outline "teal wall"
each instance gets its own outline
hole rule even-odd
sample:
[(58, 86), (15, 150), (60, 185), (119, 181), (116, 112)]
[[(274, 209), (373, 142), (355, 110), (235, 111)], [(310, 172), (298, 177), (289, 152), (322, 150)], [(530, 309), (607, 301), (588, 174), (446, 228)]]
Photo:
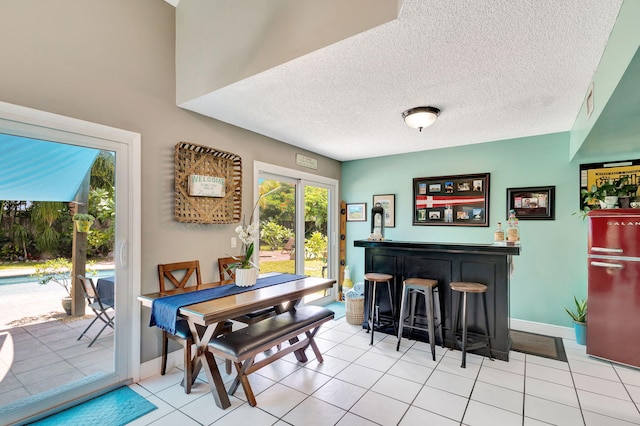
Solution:
[[(348, 203), (366, 202), (369, 217), (373, 194), (396, 194), (396, 227), (385, 229), (385, 238), (406, 241), (492, 243), (493, 231), (499, 221), (506, 222), (506, 188), (555, 185), (556, 189), (555, 221), (520, 221), (522, 248), (521, 256), (514, 257), (515, 270), (511, 278), (511, 318), (565, 326), (572, 324), (563, 307), (571, 307), (573, 295), (586, 298), (586, 265), (587, 223), (575, 214), (579, 206), (578, 164), (569, 162), (569, 132), (502, 141), (346, 162), (342, 166), (342, 198)], [(418, 177), (483, 173), (490, 173), (489, 227), (412, 226), (412, 179)], [(364, 249), (352, 247), (354, 240), (366, 239), (370, 232), (370, 222), (347, 222), (347, 263), (351, 269), (351, 277), (354, 282), (361, 282), (364, 271)], [(429, 144), (426, 132), (424, 144)]]

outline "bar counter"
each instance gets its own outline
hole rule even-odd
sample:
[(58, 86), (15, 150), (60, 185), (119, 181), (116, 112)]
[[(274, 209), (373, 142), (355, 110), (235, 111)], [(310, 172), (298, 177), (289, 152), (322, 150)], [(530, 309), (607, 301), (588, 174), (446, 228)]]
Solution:
[[(450, 281), (466, 281), (477, 282), (487, 285), (487, 304), (492, 355), (498, 359), (508, 361), (511, 343), (509, 331), (509, 284), (512, 265), (512, 256), (519, 255), (521, 250), (519, 245), (470, 244), (462, 243), (431, 243), (404, 241), (385, 241), (355, 240), (353, 246), (365, 248), (365, 273), (373, 272), (390, 274), (395, 278), (392, 287), (392, 297), (395, 310), (395, 320), (398, 320), (403, 279), (414, 277), (426, 278), (438, 280), (438, 288), (440, 303), (436, 308), (436, 314), (442, 313), (444, 338), (446, 347), (453, 347), (454, 337), (452, 328), (455, 298), (449, 287)], [(468, 299), (468, 328), (471, 337), (483, 335), (485, 329), (481, 298), (470, 295)], [(391, 312), (387, 292), (381, 286), (378, 292), (380, 300), (380, 314), (389, 316)], [(369, 312), (370, 300), (368, 286), (365, 286), (365, 315), (364, 328)], [(425, 314), (425, 305), (422, 297), (418, 297), (417, 310), (418, 314)], [(415, 332), (413, 338), (426, 341), (426, 336)], [(487, 349), (478, 349), (475, 353), (488, 355)], [(393, 334), (393, 329), (389, 327), (381, 331)], [(361, 279), (355, 276), (354, 281)]]

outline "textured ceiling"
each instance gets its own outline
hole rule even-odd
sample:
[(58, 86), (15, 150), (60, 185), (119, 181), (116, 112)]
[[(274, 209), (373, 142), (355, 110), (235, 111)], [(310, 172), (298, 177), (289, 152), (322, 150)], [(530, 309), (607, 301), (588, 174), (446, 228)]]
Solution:
[[(572, 128), (623, 2), (618, 0), (405, 0), (397, 19), (182, 104), (185, 108), (214, 118), (341, 161), (403, 153), (566, 131)], [(408, 108), (425, 105), (441, 108), (441, 115), (432, 126), (420, 132), (405, 125), (400, 113)]]

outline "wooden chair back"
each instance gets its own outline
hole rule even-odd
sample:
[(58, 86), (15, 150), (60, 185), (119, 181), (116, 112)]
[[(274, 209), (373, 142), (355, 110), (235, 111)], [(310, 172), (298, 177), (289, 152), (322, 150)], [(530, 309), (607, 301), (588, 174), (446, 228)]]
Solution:
[(220, 279), (221, 281), (230, 280), (235, 280), (235, 273), (234, 269), (231, 269), (229, 265), (239, 262), (232, 257), (224, 257), (222, 258), (218, 258), (218, 263)]
[[(166, 288), (165, 286), (168, 282), (172, 284), (174, 288), (182, 288), (187, 287), (193, 274), (195, 273), (197, 287), (202, 285), (199, 261), (195, 260), (191, 261), (163, 264), (159, 264), (158, 268), (159, 286), (161, 293), (172, 288)], [(178, 274), (173, 274), (177, 272), (184, 272), (182, 275)], [(181, 278), (176, 277), (176, 275), (181, 276)]]

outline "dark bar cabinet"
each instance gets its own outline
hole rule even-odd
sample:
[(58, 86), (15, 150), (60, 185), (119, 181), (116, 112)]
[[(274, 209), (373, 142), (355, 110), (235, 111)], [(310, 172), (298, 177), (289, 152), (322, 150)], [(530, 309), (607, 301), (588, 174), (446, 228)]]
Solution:
[[(487, 303), (492, 353), (495, 358), (508, 361), (511, 344), (509, 330), (509, 284), (512, 267), (512, 256), (520, 254), (521, 249), (519, 245), (471, 244), (459, 243), (425, 243), (421, 242), (356, 240), (353, 246), (365, 248), (365, 273), (373, 272), (391, 274), (394, 278), (392, 293), (396, 322), (398, 319), (403, 279), (414, 277), (426, 278), (438, 280), (438, 288), (440, 299), (440, 306), (436, 306), (436, 311), (443, 319), (443, 333), (446, 347), (454, 347), (453, 322), (454, 305), (456, 301), (449, 287), (450, 281), (466, 281), (477, 282), (487, 285)], [(485, 327), (480, 298), (470, 298), (468, 302), (468, 327), (470, 335), (483, 335)], [(390, 315), (391, 311), (387, 293), (382, 291), (379, 304), (381, 314)], [(365, 286), (365, 328), (369, 310), (370, 302), (368, 288)], [(418, 297), (418, 313), (424, 314), (425, 306)], [(394, 330), (390, 327), (382, 331), (392, 334)], [(426, 336), (417, 335), (413, 338), (424, 340)], [(487, 355), (486, 351), (480, 350), (476, 353)]]

